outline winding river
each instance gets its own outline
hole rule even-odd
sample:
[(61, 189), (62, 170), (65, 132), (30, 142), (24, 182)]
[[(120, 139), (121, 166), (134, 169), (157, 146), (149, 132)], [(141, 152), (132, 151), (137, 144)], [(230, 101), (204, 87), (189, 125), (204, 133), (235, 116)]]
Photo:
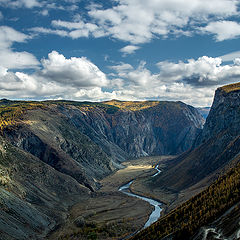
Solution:
[[(134, 180), (132, 180), (126, 184), (122, 185), (119, 189), (119, 191), (129, 196), (135, 197), (143, 200), (147, 202), (153, 206), (154, 206), (154, 210), (153, 211), (149, 217), (148, 221), (145, 224), (143, 229), (148, 227), (149, 226), (153, 223), (157, 221), (160, 217), (160, 216), (162, 209), (160, 206), (163, 204), (159, 202), (150, 198), (145, 197), (132, 193), (129, 189)], [(160, 165), (156, 165), (155, 168), (157, 171), (158, 172), (151, 176), (154, 177), (155, 177), (162, 171), (158, 169), (158, 166)]]

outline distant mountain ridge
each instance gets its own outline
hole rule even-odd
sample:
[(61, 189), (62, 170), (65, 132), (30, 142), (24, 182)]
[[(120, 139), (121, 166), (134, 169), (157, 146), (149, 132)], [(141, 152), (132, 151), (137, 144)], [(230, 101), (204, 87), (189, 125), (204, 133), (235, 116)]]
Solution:
[(209, 107), (201, 107), (197, 108), (197, 109), (203, 117), (206, 121), (206, 119), (209, 113), (211, 108)]

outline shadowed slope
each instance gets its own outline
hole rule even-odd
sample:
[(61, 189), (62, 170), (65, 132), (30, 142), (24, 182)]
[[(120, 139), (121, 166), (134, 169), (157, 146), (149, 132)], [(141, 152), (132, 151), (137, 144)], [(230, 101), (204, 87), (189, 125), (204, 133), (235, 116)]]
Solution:
[(185, 153), (174, 160), (168, 171), (159, 176), (157, 180), (153, 183), (155, 187), (162, 186), (166, 186), (174, 191), (179, 191), (192, 185), (211, 175), (214, 180), (214, 175), (221, 173), (222, 170), (230, 165), (235, 156), (239, 154), (240, 150), (240, 89), (234, 85), (234, 90), (226, 92), (224, 87), (217, 89), (212, 107), (205, 124), (203, 130), (196, 140), (192, 150)]

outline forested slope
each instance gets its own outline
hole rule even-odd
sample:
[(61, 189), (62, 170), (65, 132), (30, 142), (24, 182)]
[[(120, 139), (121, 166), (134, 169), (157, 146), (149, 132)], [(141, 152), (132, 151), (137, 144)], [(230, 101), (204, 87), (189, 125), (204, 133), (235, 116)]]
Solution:
[(200, 227), (208, 224), (215, 220), (236, 203), (240, 202), (240, 163), (237, 166), (231, 169), (228, 173), (221, 177), (215, 182), (208, 187), (207, 189), (190, 199), (186, 202), (162, 218), (157, 222), (139, 233), (131, 239), (141, 240), (142, 239), (146, 240), (149, 239), (161, 239), (165, 237), (170, 235), (172, 239), (180, 240), (185, 239), (191, 239)]

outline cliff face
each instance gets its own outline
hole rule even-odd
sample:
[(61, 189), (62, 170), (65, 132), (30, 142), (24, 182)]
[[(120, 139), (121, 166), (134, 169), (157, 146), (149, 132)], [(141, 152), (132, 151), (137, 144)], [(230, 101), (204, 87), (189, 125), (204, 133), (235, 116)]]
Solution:
[(204, 142), (208, 140), (209, 138), (214, 137), (222, 131), (225, 130), (229, 132), (233, 136), (238, 136), (240, 128), (239, 122), (240, 124), (240, 107), (239, 109), (240, 103), (240, 90), (237, 89), (233, 91), (227, 92), (223, 88), (216, 89), (214, 100), (210, 112), (203, 130), (201, 134), (198, 138), (195, 145), (199, 145)]
[[(190, 148), (195, 138), (202, 126), (204, 121), (196, 109), (181, 102), (158, 102), (153, 106), (142, 109), (137, 107), (133, 108), (121, 108), (111, 113), (99, 108), (92, 111), (85, 111), (80, 108), (81, 116), (81, 120), (87, 124), (102, 138), (118, 146), (122, 150), (131, 158), (149, 155), (178, 154)], [(118, 101), (117, 104), (122, 104), (127, 103)], [(113, 104), (114, 107), (114, 102), (108, 102), (105, 104)], [(93, 137), (92, 141), (96, 141)]]
[(213, 104), (201, 134), (197, 138), (191, 150), (176, 158), (169, 170), (159, 176), (155, 186), (167, 184), (172, 190), (180, 190), (190, 186), (202, 180), (207, 177), (214, 179), (216, 175), (240, 159), (238, 157), (240, 150), (240, 84), (234, 86), (236, 87), (227, 86), (217, 89), (215, 95)]
[(113, 169), (111, 161), (109, 157), (101, 148), (85, 135), (80, 132), (74, 125), (69, 124), (69, 119), (60, 113), (57, 106), (51, 106), (45, 109), (36, 109), (27, 111), (23, 117), (23, 121), (17, 125), (17, 129), (5, 129), (3, 133), (4, 137), (10, 141), (14, 145), (35, 156), (55, 169), (60, 172), (68, 175), (87, 187), (92, 190), (96, 188), (96, 181), (93, 179), (99, 179), (111, 173)]
[[(240, 159), (240, 83), (222, 87), (216, 90), (214, 101), (211, 109), (203, 129), (196, 139), (191, 149), (173, 160), (166, 171), (163, 172), (153, 180), (147, 182), (156, 188), (161, 188), (170, 192), (178, 193), (179, 199), (193, 190), (195, 195), (187, 201), (182, 204), (148, 228), (135, 235), (132, 239), (227, 239), (239, 239), (240, 235), (239, 225), (240, 213), (239, 209)], [(200, 192), (203, 186), (205, 189)]]

